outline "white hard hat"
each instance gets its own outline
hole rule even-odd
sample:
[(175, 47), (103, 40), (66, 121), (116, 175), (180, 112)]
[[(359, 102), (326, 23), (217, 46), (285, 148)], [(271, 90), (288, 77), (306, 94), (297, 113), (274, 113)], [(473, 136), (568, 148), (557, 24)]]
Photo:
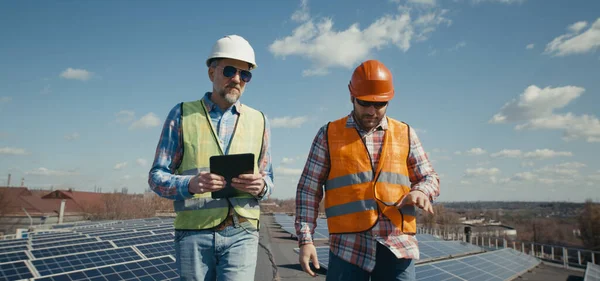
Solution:
[(252, 65), (249, 69), (255, 69), (257, 66), (255, 62), (255, 56), (254, 51), (249, 42), (242, 37), (237, 35), (227, 35), (220, 39), (214, 44), (211, 52), (209, 56), (206, 61), (207, 66), (210, 66), (211, 59), (220, 58), (227, 58), (234, 59), (246, 62)]

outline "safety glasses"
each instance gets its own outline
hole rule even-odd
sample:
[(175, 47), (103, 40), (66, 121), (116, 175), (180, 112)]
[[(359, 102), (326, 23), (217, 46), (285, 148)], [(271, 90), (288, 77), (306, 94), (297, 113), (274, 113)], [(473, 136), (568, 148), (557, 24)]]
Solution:
[(224, 67), (223, 68), (223, 75), (228, 78), (230, 78), (236, 75), (239, 70), (241, 80), (247, 83), (251, 81), (252, 76), (251, 72), (246, 70), (242, 70), (232, 66), (226, 66)]
[(377, 109), (380, 109), (386, 106), (388, 103), (387, 101), (383, 102), (373, 102), (365, 101), (358, 99), (356, 99), (357, 102), (360, 106), (368, 108), (368, 107), (373, 106)]

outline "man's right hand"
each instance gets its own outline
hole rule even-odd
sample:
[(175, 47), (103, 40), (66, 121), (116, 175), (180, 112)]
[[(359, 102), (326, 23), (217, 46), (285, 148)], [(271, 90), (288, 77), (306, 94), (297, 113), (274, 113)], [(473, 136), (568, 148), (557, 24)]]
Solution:
[(320, 266), (318, 260), (315, 246), (312, 244), (305, 244), (301, 246), (300, 247), (299, 258), (299, 262), (304, 272), (305, 272), (314, 277), (316, 274), (311, 270), (310, 265), (310, 261), (312, 260), (313, 265), (316, 269), (320, 269)]
[(204, 171), (194, 176), (190, 181), (188, 187), (188, 191), (193, 194), (201, 194), (207, 192), (212, 192), (217, 191), (224, 188), (226, 184), (224, 177)]

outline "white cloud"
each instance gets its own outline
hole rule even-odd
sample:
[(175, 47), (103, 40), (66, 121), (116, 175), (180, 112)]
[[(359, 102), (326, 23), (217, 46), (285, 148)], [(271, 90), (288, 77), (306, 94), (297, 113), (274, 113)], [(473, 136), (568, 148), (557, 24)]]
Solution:
[[(350, 69), (368, 57), (372, 56), (373, 51), (382, 49), (391, 46), (395, 46), (402, 51), (406, 52), (411, 46), (411, 42), (426, 40), (431, 32), (435, 31), (437, 25), (452, 23), (445, 16), (446, 10), (436, 11), (418, 15), (414, 23), (411, 19), (410, 11), (399, 9), (398, 14), (386, 14), (375, 20), (368, 26), (361, 29), (358, 23), (353, 23), (345, 29), (335, 29), (332, 18), (311, 18), (306, 2), (302, 1), (300, 9), (294, 12), (291, 18), (299, 24), (290, 35), (274, 40), (268, 50), (276, 57), (283, 58), (290, 56), (298, 56), (308, 59), (312, 64), (311, 68), (302, 71), (304, 76), (319, 75), (328, 75), (330, 68), (339, 67)], [(419, 13), (423, 13), (423, 9), (419, 9)], [(422, 2), (434, 2), (432, 1), (418, 1)]]
[(528, 44), (526, 47), (526, 49), (533, 49), (535, 45), (532, 43), (533, 44)]
[(531, 84), (521, 95), (518, 100), (514, 99), (504, 105), (498, 114), (494, 115), (490, 122), (493, 123), (501, 123), (515, 121), (524, 121), (538, 118), (547, 117), (552, 115), (553, 110), (564, 107), (569, 103), (580, 96), (586, 90), (579, 87), (569, 86), (553, 88), (547, 87), (543, 89)]
[[(565, 156), (572, 156), (572, 152), (560, 151), (556, 151), (548, 149), (537, 149), (533, 151), (523, 153), (521, 150), (516, 150), (504, 149), (498, 152), (494, 153), (493, 152), (490, 156), (494, 158), (519, 158), (540, 159), (544, 159)], [(532, 166), (533, 164), (532, 162), (531, 165), (525, 165), (528, 166)]]
[(1, 97), (0, 98), (0, 104), (7, 103), (12, 101), (12, 97), (7, 96), (3, 96)]
[(515, 158), (519, 158), (522, 156), (522, 152), (523, 151), (519, 150), (504, 149), (500, 151), (492, 154), (490, 156), (495, 158), (498, 157)]
[(477, 147), (479, 148), (473, 148), (467, 151), (466, 153), (469, 155), (475, 155), (475, 156), (479, 155), (483, 155), (487, 153), (484, 149)]
[(122, 110), (115, 114), (115, 115), (117, 119), (117, 123), (128, 123), (134, 120), (135, 113), (132, 111), (126, 110)]
[(303, 116), (293, 117), (286, 116), (284, 117), (280, 117), (274, 118), (270, 121), (271, 127), (276, 128), (298, 128), (309, 119), (308, 118), (307, 116)]
[(52, 170), (42, 167), (39, 168), (31, 171), (25, 172), (26, 175), (43, 176), (70, 176), (77, 175), (79, 174), (75, 171), (70, 171)]
[(478, 168), (470, 169), (466, 169), (465, 174), (466, 177), (489, 176), (493, 176), (496, 175), (501, 171), (497, 168), (484, 168), (480, 167)]
[(148, 165), (148, 161), (147, 160), (142, 158), (138, 158), (137, 160), (136, 158), (136, 162), (139, 166), (143, 167), (146, 167)]
[(60, 74), (60, 77), (67, 79), (69, 79), (85, 81), (89, 80), (93, 74), (93, 73), (88, 71), (84, 69), (74, 69), (69, 67)]
[(544, 159), (551, 158), (565, 156), (567, 157), (572, 156), (572, 152), (559, 151), (555, 151), (548, 149), (537, 149), (534, 151), (528, 152), (524, 154), (524, 158), (529, 158)]
[(462, 155), (462, 152), (460, 151), (455, 151), (454, 154), (457, 155)]
[(408, 3), (423, 5), (431, 6), (435, 6), (436, 4), (436, 0), (408, 0)]
[(521, 163), (521, 167), (531, 167), (535, 166), (535, 163), (532, 161), (525, 161)]
[(584, 139), (589, 142), (600, 142), (600, 121), (596, 116), (586, 114), (577, 116), (572, 113), (560, 114), (554, 113), (554, 111), (564, 107), (577, 98), (586, 90), (584, 88), (573, 86), (569, 86), (553, 88), (547, 87), (542, 89), (532, 84), (523, 92), (518, 99), (514, 99), (503, 106), (499, 113), (495, 114), (489, 121), (489, 123), (506, 123), (511, 122), (520, 123), (515, 126), (515, 129), (520, 130), (527, 129), (531, 130), (540, 129), (564, 130), (563, 140)]
[(79, 133), (75, 132), (74, 133), (67, 135), (64, 136), (64, 137), (67, 141), (71, 141), (74, 140), (79, 139), (80, 136)]
[(20, 148), (8, 147), (1, 147), (0, 150), (0, 156), (1, 154), (10, 155), (26, 155), (29, 153), (24, 149)]
[(590, 52), (600, 47), (600, 17), (586, 31), (582, 31), (589, 25), (584, 21), (577, 22), (571, 25), (567, 28), (569, 32), (554, 38), (551, 42), (547, 44), (544, 53), (554, 56), (563, 56), (575, 54), (581, 54)]
[(129, 129), (140, 129), (147, 128), (156, 127), (161, 125), (161, 121), (157, 116), (157, 115), (151, 112), (142, 117), (138, 120), (132, 123)]
[(295, 159), (294, 158), (290, 158), (284, 157), (281, 161), (281, 163), (282, 165), (294, 163), (295, 161)]
[(300, 176), (302, 173), (302, 169), (289, 168), (281, 167), (276, 167), (274, 173), (275, 174), (279, 176)]
[(121, 170), (126, 167), (128, 163), (126, 162), (123, 162), (119, 163), (115, 164), (115, 165), (113, 169), (116, 170)]
[(519, 173), (516, 173), (513, 177), (509, 178), (502, 179), (501, 178), (500, 183), (519, 182), (531, 181), (538, 178), (536, 175), (530, 172), (523, 172)]
[(300, 9), (295, 11), (292, 15), (291, 19), (296, 22), (304, 22), (309, 20), (310, 19), (310, 15), (308, 5), (308, 0), (301, 0), (301, 2)]
[(564, 163), (563, 163), (555, 165), (555, 167), (560, 168), (564, 168), (577, 169), (582, 168), (587, 166), (586, 164), (578, 162), (566, 162)]

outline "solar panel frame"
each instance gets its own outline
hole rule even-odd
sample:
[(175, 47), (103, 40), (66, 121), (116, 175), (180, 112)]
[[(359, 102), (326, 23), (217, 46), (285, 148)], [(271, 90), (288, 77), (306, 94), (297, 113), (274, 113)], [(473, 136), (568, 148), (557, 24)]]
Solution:
[(167, 255), (147, 260), (136, 261), (84, 270), (61, 274), (36, 278), (31, 280), (40, 281), (60, 281), (69, 280), (73, 281), (92, 280), (163, 280), (167, 281), (179, 279), (174, 257)]
[(0, 271), (3, 275), (0, 275), (0, 281), (6, 281), (26, 279), (33, 278), (34, 274), (30, 269), (25, 261), (16, 261), (18, 262), (4, 263), (0, 264)]
[(146, 244), (154, 242), (167, 241), (174, 239), (174, 235), (170, 233), (165, 233), (167, 234), (151, 235), (138, 237), (116, 240), (111, 241), (118, 247), (122, 247), (135, 245)]
[(144, 244), (133, 246), (141, 253), (148, 258), (158, 257), (166, 254), (170, 254), (175, 256), (175, 249), (173, 241), (164, 241), (160, 242)]
[(0, 249), (0, 253), (7, 253), (20, 251), (29, 250), (29, 247), (26, 245), (20, 245), (22, 246), (6, 247), (1, 247)]
[(0, 241), (0, 248), (11, 247), (17, 246), (26, 245), (30, 242), (29, 241), (28, 239), (12, 239), (8, 240), (4, 240)]
[(38, 249), (32, 250), (30, 252), (34, 258), (40, 259), (40, 258), (56, 256), (70, 254), (75, 253), (86, 252), (105, 249), (115, 248), (114, 244), (109, 241), (98, 241), (98, 242), (70, 245), (58, 247)]
[(584, 281), (600, 281), (600, 265), (589, 262), (588, 262), (586, 266), (585, 274), (584, 277)]
[(100, 241), (95, 237), (87, 237), (87, 238), (68, 240), (63, 241), (53, 242), (38, 244), (31, 245), (33, 249), (34, 250), (47, 248), (51, 248), (59, 246), (73, 245), (87, 243)]
[(48, 243), (58, 241), (60, 241), (64, 239), (76, 239), (89, 238), (89, 236), (75, 233), (72, 235), (67, 235), (59, 237), (43, 238), (32, 240), (30, 240), (30, 244), (33, 245)]
[(24, 260), (28, 260), (31, 258), (27, 255), (27, 251), (15, 251), (17, 252), (0, 253), (0, 263), (4, 263), (13, 262)]
[(37, 271), (39, 276), (45, 276), (82, 270), (108, 265), (112, 265), (127, 262), (144, 259), (133, 247), (124, 247), (122, 248), (117, 248), (93, 251), (67, 255), (44, 258), (31, 260), (30, 262)]
[(155, 234), (173, 233), (175, 232), (174, 228), (169, 228), (171, 229), (164, 229), (153, 231), (151, 231)]
[(153, 234), (149, 231), (141, 231), (137, 232), (135, 231), (133, 232), (118, 234), (103, 235), (95, 236), (98, 238), (102, 240), (117, 240), (142, 236), (152, 235)]

